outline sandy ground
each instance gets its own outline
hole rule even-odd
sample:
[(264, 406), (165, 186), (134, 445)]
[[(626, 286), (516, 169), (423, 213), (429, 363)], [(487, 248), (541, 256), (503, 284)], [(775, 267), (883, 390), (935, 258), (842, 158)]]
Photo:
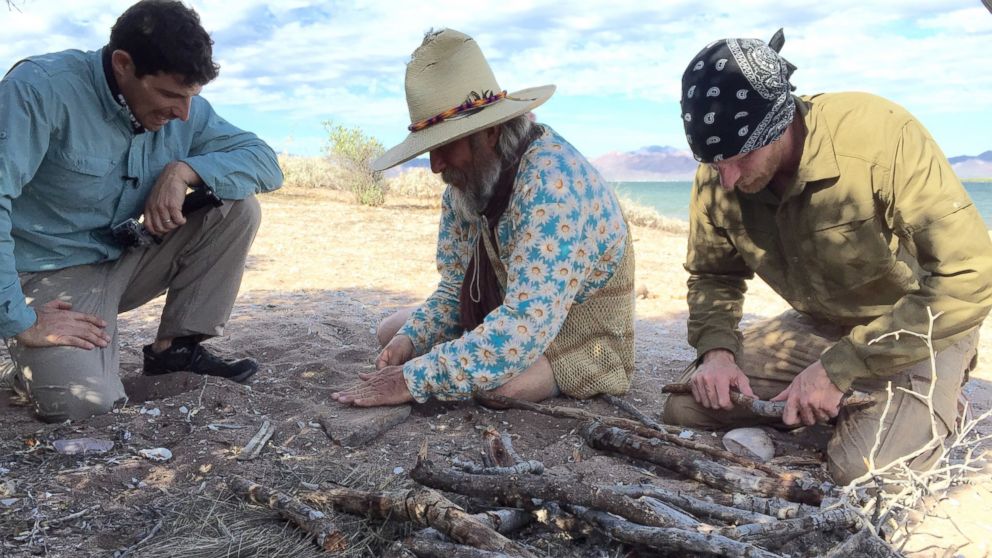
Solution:
[[(376, 351), (373, 332), (377, 322), (395, 310), (415, 303), (431, 293), (437, 279), (434, 257), (438, 210), (392, 199), (383, 209), (346, 204), (338, 193), (295, 190), (262, 196), (264, 223), (255, 244), (227, 336), (210, 342), (225, 354), (247, 354), (260, 360), (263, 369), (251, 388), (179, 374), (150, 381), (140, 376), (141, 345), (152, 340), (163, 300), (122, 316), (122, 373), (132, 398), (128, 406), (114, 414), (69, 424), (44, 425), (33, 420), (28, 409), (3, 392), (0, 396), (0, 498), (15, 499), (0, 506), (0, 556), (46, 554), (55, 556), (106, 555), (131, 546), (165, 524), (129, 555), (151, 555), (168, 542), (166, 535), (183, 509), (177, 502), (224, 493), (223, 476), (234, 472), (292, 490), (296, 480), (333, 480), (342, 466), (378, 479), (376, 486), (401, 483), (424, 439), (436, 456), (471, 456), (478, 444), (478, 431), (489, 425), (511, 432), (519, 452), (552, 467), (564, 467), (601, 481), (634, 481), (658, 478), (659, 470), (628, 461), (607, 459), (584, 445), (576, 433), (577, 423), (515, 411), (495, 412), (469, 404), (430, 404), (416, 407), (408, 419), (361, 449), (332, 445), (315, 421), (320, 416), (333, 419), (343, 411), (327, 397), (362, 370), (369, 370)], [(652, 415), (661, 409), (660, 384), (670, 381), (694, 356), (685, 341), (685, 237), (635, 226), (637, 265), (637, 374), (627, 399)], [(966, 486), (945, 497), (937, 513), (950, 519), (930, 519), (921, 530), (935, 533), (933, 537), (918, 536), (906, 550), (939, 557), (949, 548), (967, 556), (986, 556), (992, 536), (986, 502), (992, 493), (987, 485)], [(978, 413), (987, 410), (992, 402), (992, 320), (983, 325), (980, 364), (966, 389)], [(115, 440), (111, 453), (82, 458), (55, 454), (50, 444), (54, 439), (88, 437)], [(747, 321), (773, 316), (787, 307), (764, 283), (753, 281), (745, 308)], [(277, 425), (270, 447), (255, 461), (241, 462), (234, 458), (265, 418)], [(608, 550), (592, 541), (530, 540), (548, 555), (604, 555)], [(159, 465), (137, 455), (137, 449), (169, 447), (175, 458)], [(598, 413), (614, 412), (606, 403), (597, 401), (580, 404)], [(85, 509), (78, 518), (50, 523)], [(161, 416), (149, 416), (147, 409), (159, 409)], [(239, 428), (210, 428), (217, 423)]]

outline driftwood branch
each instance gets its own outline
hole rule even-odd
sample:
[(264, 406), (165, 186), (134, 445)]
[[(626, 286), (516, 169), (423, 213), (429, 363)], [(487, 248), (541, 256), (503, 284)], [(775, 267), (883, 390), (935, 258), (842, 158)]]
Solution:
[(759, 470), (787, 482), (800, 475), (784, 471), (776, 467), (758, 462), (722, 449), (679, 437), (683, 429), (660, 424), (661, 429), (649, 428), (635, 420), (599, 415), (580, 409), (538, 404), (483, 392), (476, 395), (477, 399), (495, 402), (505, 407), (531, 411), (549, 416), (596, 422), (628, 430), (642, 436), (659, 439), (669, 443), (690, 449), (746, 467)]
[(403, 542), (403, 546), (410, 551), (418, 558), (509, 558), (514, 555), (499, 552), (491, 551), (434, 539), (426, 538), (416, 535)]
[[(491, 392), (477, 392), (474, 397), (477, 401), (494, 403), (502, 407), (530, 411), (549, 416), (584, 421), (597, 421), (612, 426), (628, 429), (643, 427), (640, 423), (630, 419), (600, 415), (581, 409), (569, 407), (545, 405), (502, 396)], [(677, 434), (684, 429), (677, 427), (662, 425), (667, 432)]]
[(821, 512), (819, 507), (788, 501), (781, 498), (756, 496), (756, 495), (736, 493), (735, 494), (713, 493), (706, 497), (715, 503), (726, 506), (749, 511), (779, 519), (789, 519)]
[(611, 451), (653, 463), (726, 492), (742, 492), (767, 496), (781, 497), (793, 501), (815, 505), (820, 503), (824, 495), (823, 487), (804, 479), (795, 479), (787, 481), (762, 477), (721, 465), (712, 461), (703, 459), (680, 448), (665, 446), (658, 440), (634, 435), (621, 429), (592, 422), (581, 430), (582, 436), (590, 446), (596, 449)]
[(865, 524), (865, 520), (850, 508), (837, 508), (813, 515), (769, 523), (751, 524), (717, 529), (715, 533), (737, 540), (765, 544), (769, 541), (786, 538), (794, 538), (815, 531), (829, 531), (837, 529), (848, 529)]
[[(730, 399), (735, 406), (749, 410), (756, 416), (779, 418), (783, 415), (786, 401), (766, 401), (738, 392), (730, 391)], [(841, 399), (840, 406), (849, 410), (873, 406), (876, 402), (872, 395), (859, 391), (855, 391)], [(691, 385), (686, 383), (676, 383), (664, 385), (661, 392), (673, 394), (692, 394)]]
[(538, 461), (524, 461), (511, 466), (501, 466), (487, 467), (473, 462), (454, 459), (452, 464), (456, 467), (472, 474), (489, 475), (509, 475), (530, 474), (541, 475), (544, 471), (544, 464)]
[(849, 558), (853, 556), (861, 558), (902, 558), (903, 555), (877, 536), (870, 528), (864, 528), (827, 553), (823, 558)]
[(777, 521), (774, 517), (750, 511), (706, 501), (682, 494), (676, 493), (658, 486), (644, 485), (631, 485), (614, 487), (618, 492), (633, 498), (650, 497), (667, 503), (692, 514), (695, 516), (714, 519), (731, 524), (767, 523)]
[(293, 523), (314, 537), (318, 545), (326, 551), (333, 552), (344, 550), (347, 546), (347, 537), (322, 512), (304, 504), (288, 495), (271, 489), (238, 476), (227, 477), (227, 484), (234, 493), (253, 502), (267, 506), (271, 509), (278, 511), (282, 517)]
[(689, 553), (733, 557), (764, 558), (775, 558), (777, 555), (748, 543), (736, 541), (719, 535), (699, 533), (683, 529), (650, 527), (636, 524), (603, 512), (579, 506), (570, 506), (570, 511), (596, 526), (612, 539), (628, 544), (641, 545), (662, 551), (666, 554), (684, 555)]
[(601, 394), (600, 398), (614, 406), (629, 414), (646, 426), (653, 429), (663, 431), (665, 430), (665, 425), (655, 420), (642, 412), (630, 402), (622, 398), (607, 394)]
[(275, 429), (269, 420), (266, 419), (260, 428), (245, 446), (237, 457), (237, 459), (242, 461), (255, 459), (259, 456), (265, 445), (273, 436)]
[(511, 438), (508, 433), (500, 434), (495, 428), (489, 427), (482, 434), (483, 441), (482, 448), (482, 465), (469, 461), (465, 461), (455, 458), (452, 462), (453, 466), (473, 474), (496, 475), (542, 474), (545, 466), (540, 461), (532, 460), (525, 460), (519, 456), (513, 447)]
[(466, 512), (436, 491), (427, 489), (390, 492), (370, 492), (345, 488), (334, 488), (309, 493), (305, 496), (308, 501), (317, 502), (351, 514), (386, 520), (406, 520), (423, 526), (432, 527), (459, 543), (467, 544), (480, 549), (505, 553), (515, 556), (531, 558), (535, 555), (521, 545), (508, 539)]
[(527, 475), (518, 477), (475, 475), (452, 469), (446, 469), (438, 466), (422, 455), (410, 477), (422, 485), (459, 494), (491, 498), (504, 505), (534, 509), (535, 499), (574, 504), (607, 511), (645, 525), (668, 527), (676, 524), (676, 520), (660, 515), (651, 506), (606, 488), (587, 484), (572, 478), (561, 478), (547, 475), (540, 477)]
[(483, 443), (483, 462), (486, 467), (507, 467), (515, 465), (524, 461), (513, 448), (512, 441), (508, 433), (501, 433), (494, 428), (489, 427), (482, 433)]

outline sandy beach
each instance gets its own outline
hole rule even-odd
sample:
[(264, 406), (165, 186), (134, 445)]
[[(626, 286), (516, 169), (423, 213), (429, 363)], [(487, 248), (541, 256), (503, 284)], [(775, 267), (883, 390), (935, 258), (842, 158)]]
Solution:
[[(355, 206), (342, 192), (288, 188), (262, 197), (263, 219), (226, 337), (210, 342), (227, 354), (248, 354), (260, 360), (263, 369), (251, 388), (181, 374), (151, 382), (140, 376), (141, 346), (153, 338), (162, 299), (121, 317), (121, 370), (133, 402), (111, 415), (63, 425), (42, 425), (4, 392), (0, 397), (0, 466), (8, 471), (0, 479), (14, 481), (16, 502), (0, 509), (0, 532), (19, 533), (31, 530), (27, 509), (52, 519), (93, 505), (85, 528), (66, 528), (45, 533), (49, 556), (110, 553), (140, 541), (158, 521), (164, 526), (135, 555), (164, 556), (177, 551), (183, 524), (188, 530), (204, 498), (230, 502), (223, 485), (224, 474), (235, 473), (292, 489), (297, 481), (337, 481), (359, 470), (376, 488), (402, 486), (423, 441), (439, 456), (466, 455), (478, 446), (478, 431), (489, 424), (511, 432), (519, 452), (550, 467), (566, 467), (590, 480), (631, 482), (658, 477), (658, 471), (627, 460), (616, 466), (578, 439), (575, 422), (514, 411), (493, 412), (469, 403), (432, 403), (414, 408), (409, 418), (358, 450), (331, 444), (317, 421), (347, 415), (328, 395), (371, 366), (376, 350), (373, 333), (378, 321), (397, 309), (418, 303), (432, 291), (438, 278), (434, 261), (438, 209), (415, 199), (390, 198), (382, 208)], [(660, 385), (672, 380), (695, 355), (685, 340), (685, 235), (634, 226), (637, 261), (637, 372), (627, 400), (653, 416), (661, 409)], [(960, 545), (961, 555), (982, 556), (988, 553), (989, 527), (981, 500), (992, 496), (988, 482), (956, 492), (940, 510), (954, 518), (955, 528), (934, 518), (927, 526), (943, 540), (920, 538), (912, 543), (920, 556), (941, 555), (942, 549)], [(992, 319), (983, 324), (980, 363), (966, 389), (978, 414), (992, 403)], [(54, 454), (48, 445), (53, 438), (105, 437), (118, 443), (110, 456), (75, 458)], [(746, 322), (774, 315), (788, 308), (766, 285), (752, 280), (745, 308)], [(237, 461), (235, 456), (265, 417), (277, 426), (270, 449), (255, 461)], [(541, 540), (533, 543), (550, 555), (600, 556), (603, 549), (592, 541)], [(138, 448), (168, 447), (175, 457), (164, 465), (136, 456)], [(2, 555), (30, 552), (27, 542), (4, 536)], [(615, 413), (609, 405), (598, 401), (579, 404), (598, 413)], [(356, 540), (375, 540), (366, 526), (355, 526)], [(141, 412), (152, 407), (162, 411), (156, 418)], [(241, 428), (207, 428), (218, 423), (231, 423)]]

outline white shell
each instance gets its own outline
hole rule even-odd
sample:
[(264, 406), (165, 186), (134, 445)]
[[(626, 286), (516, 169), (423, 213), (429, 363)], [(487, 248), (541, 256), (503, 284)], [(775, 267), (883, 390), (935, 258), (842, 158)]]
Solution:
[(140, 455), (148, 459), (155, 461), (166, 461), (172, 458), (172, 452), (166, 448), (156, 448), (152, 449), (143, 449), (139, 451)]
[(730, 452), (761, 462), (767, 462), (775, 456), (775, 447), (770, 437), (760, 428), (747, 427), (735, 429), (726, 433), (723, 438), (723, 445)]

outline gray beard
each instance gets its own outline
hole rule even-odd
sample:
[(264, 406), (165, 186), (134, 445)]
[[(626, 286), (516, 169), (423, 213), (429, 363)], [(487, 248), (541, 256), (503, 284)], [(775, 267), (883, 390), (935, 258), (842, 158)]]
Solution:
[(446, 169), (442, 174), (442, 180), (451, 186), (451, 202), (453, 211), (463, 219), (472, 222), (477, 221), (493, 197), (500, 174), (501, 164), (499, 157), (492, 153), (490, 158), (489, 154), (476, 156), (473, 169), (467, 173), (452, 169)]

